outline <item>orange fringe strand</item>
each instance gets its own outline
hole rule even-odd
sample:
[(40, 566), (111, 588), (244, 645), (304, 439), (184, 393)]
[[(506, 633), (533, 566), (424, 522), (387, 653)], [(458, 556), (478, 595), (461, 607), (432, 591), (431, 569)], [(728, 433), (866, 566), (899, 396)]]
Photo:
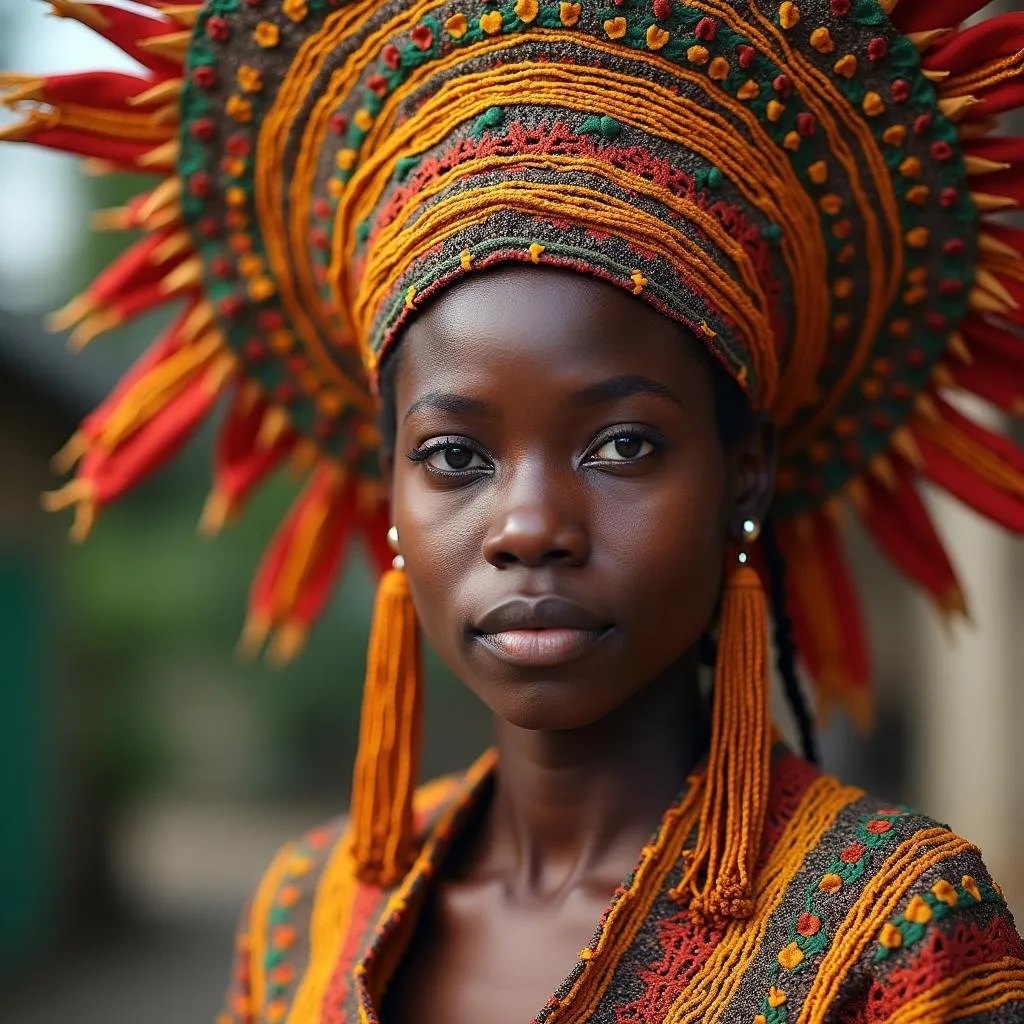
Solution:
[(378, 592), (369, 647), (351, 810), (353, 829), (353, 854), (361, 881), (385, 887), (396, 884), (410, 868), (416, 852), (412, 797), (417, 783), (422, 735), (422, 703), (421, 662), (418, 626), (405, 572), (394, 568), (383, 576)]
[(748, 919), (754, 911), (753, 883), (755, 863), (760, 849), (767, 806), (770, 765), (771, 729), (768, 706), (770, 673), (767, 607), (759, 576), (750, 566), (740, 566), (731, 573), (722, 602), (719, 650), (716, 667), (711, 745), (696, 847), (687, 857), (686, 871), (673, 895), (676, 899), (688, 891), (692, 896), (690, 911), (707, 920)]

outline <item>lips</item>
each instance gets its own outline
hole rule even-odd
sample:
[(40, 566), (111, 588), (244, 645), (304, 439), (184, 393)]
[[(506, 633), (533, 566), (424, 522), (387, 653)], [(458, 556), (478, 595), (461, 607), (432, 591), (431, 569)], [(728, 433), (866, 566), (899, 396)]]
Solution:
[(596, 613), (569, 599), (554, 594), (538, 598), (516, 598), (505, 601), (488, 611), (471, 630), (472, 637), (501, 660), (513, 665), (536, 667), (560, 665), (584, 655), (610, 631), (611, 624)]

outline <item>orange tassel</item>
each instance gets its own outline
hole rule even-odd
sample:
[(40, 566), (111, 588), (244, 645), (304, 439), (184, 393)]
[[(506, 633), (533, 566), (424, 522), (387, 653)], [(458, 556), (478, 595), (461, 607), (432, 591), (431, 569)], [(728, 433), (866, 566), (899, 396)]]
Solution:
[(360, 880), (387, 888), (398, 883), (410, 868), (417, 852), (413, 813), (413, 796), (417, 784), (422, 736), (422, 706), (421, 659), (418, 626), (405, 572), (394, 567), (383, 576), (378, 590), (368, 654), (352, 800), (353, 852)]
[(754, 871), (763, 833), (769, 789), (771, 728), (768, 706), (770, 669), (767, 604), (758, 573), (747, 565), (740, 565), (731, 573), (723, 595), (714, 693), (711, 743), (696, 847), (687, 856), (687, 866), (673, 897), (691, 895), (690, 911), (700, 918), (712, 921), (750, 918), (754, 908)]

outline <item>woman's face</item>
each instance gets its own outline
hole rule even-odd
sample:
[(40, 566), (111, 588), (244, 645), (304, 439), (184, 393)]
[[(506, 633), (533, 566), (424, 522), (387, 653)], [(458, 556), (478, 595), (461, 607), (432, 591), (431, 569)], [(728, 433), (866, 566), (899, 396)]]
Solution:
[(684, 663), (714, 615), (729, 540), (742, 516), (758, 513), (765, 497), (768, 453), (760, 436), (725, 451), (718, 435), (711, 369), (705, 354), (668, 319), (611, 285), (571, 272), (514, 266), (468, 277), (440, 295), (404, 334), (396, 379), (397, 441), (392, 472), (395, 521), (418, 614), (425, 634), (443, 660), (497, 715), (524, 729), (579, 729), (610, 713), (662, 674)]

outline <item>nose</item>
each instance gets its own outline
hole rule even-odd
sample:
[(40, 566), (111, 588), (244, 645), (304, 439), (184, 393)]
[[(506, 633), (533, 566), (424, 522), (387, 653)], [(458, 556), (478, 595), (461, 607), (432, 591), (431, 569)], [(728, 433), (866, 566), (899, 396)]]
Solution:
[(589, 554), (589, 544), (586, 532), (580, 523), (561, 513), (553, 504), (545, 502), (532, 502), (507, 509), (497, 520), (493, 529), (484, 540), (483, 553), (488, 562), (497, 568), (504, 569), (519, 565), (529, 567), (542, 567), (555, 565), (578, 566), (585, 563)]

